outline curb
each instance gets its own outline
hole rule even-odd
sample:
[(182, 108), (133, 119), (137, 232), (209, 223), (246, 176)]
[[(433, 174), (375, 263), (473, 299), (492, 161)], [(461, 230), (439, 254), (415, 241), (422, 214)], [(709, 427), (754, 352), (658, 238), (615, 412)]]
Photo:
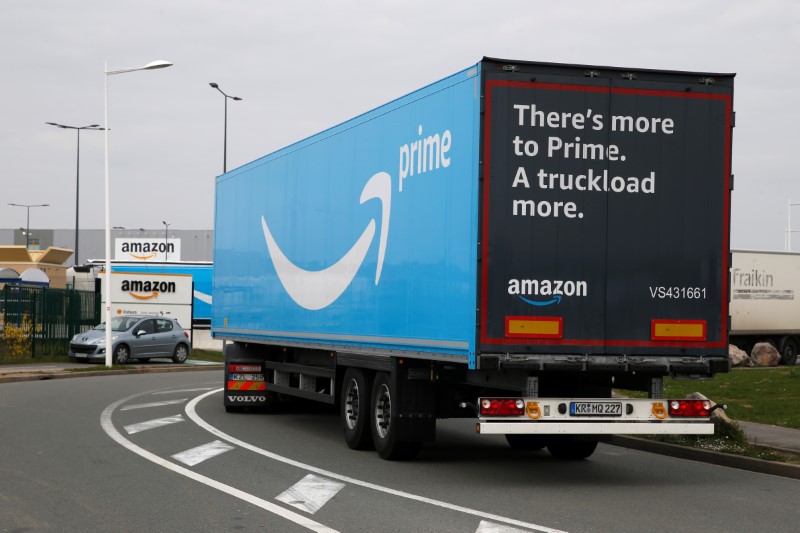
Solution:
[(800, 465), (790, 464), (734, 455), (665, 443), (627, 436), (613, 435), (609, 443), (616, 446), (690, 460), (765, 474), (796, 479), (800, 479)]
[(200, 365), (162, 366), (153, 368), (145, 367), (133, 367), (129, 369), (122, 370), (102, 371), (68, 371), (63, 370), (53, 371), (37, 371), (0, 374), (0, 383), (6, 383), (30, 381), (85, 377), (138, 374), (169, 372), (184, 372), (222, 370), (224, 365)]

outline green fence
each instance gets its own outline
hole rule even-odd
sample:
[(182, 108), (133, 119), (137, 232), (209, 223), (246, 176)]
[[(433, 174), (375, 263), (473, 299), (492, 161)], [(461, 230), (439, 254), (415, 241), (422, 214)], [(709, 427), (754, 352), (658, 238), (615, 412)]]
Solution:
[(66, 355), (71, 337), (100, 323), (102, 296), (94, 292), (38, 287), (28, 287), (8, 284), (3, 288), (0, 313), (2, 320), (1, 328), (7, 329), (11, 326), (17, 328), (25, 328), (28, 333), (29, 355), (34, 357), (40, 355)]

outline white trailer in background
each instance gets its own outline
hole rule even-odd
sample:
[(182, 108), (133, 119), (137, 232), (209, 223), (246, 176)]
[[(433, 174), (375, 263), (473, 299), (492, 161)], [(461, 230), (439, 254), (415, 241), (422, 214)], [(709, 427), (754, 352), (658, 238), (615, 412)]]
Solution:
[(731, 317), (730, 342), (749, 353), (756, 342), (769, 342), (779, 350), (784, 364), (795, 365), (800, 344), (800, 253), (740, 250), (732, 252), (730, 313)]

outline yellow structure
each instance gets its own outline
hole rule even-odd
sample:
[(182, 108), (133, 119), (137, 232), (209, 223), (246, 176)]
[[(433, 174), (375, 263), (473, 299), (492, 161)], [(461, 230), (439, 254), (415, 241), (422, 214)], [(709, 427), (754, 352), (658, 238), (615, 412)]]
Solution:
[(6, 245), (0, 247), (0, 269), (11, 269), (21, 275), (30, 269), (36, 269), (44, 273), (49, 280), (50, 288), (66, 288), (67, 283), (66, 274), (68, 267), (63, 263), (73, 255), (73, 250), (54, 247), (49, 247), (45, 250), (28, 250), (24, 245)]

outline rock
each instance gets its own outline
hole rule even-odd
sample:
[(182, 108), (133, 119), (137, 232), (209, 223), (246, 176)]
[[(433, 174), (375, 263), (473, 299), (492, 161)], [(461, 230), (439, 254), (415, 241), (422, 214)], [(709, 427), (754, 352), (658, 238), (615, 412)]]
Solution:
[(775, 347), (768, 343), (764, 342), (760, 342), (755, 345), (751, 351), (750, 358), (755, 365), (761, 367), (777, 367), (781, 359), (781, 355)]
[(755, 365), (747, 354), (747, 353), (734, 345), (729, 345), (729, 358), (730, 358), (732, 367), (752, 367)]

